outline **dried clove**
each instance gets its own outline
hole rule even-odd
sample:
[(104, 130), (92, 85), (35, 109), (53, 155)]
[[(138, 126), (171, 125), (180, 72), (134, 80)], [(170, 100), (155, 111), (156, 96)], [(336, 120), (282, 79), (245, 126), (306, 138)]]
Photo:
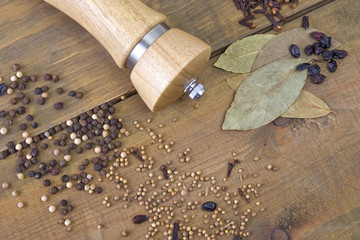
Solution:
[(274, 30), (279, 31), (283, 28), (281, 27), (270, 13), (266, 12), (265, 15), (272, 24), (274, 28)]
[(144, 160), (140, 154), (139, 153), (138, 149), (137, 149), (134, 147), (130, 147), (130, 149), (129, 149), (131, 154), (135, 156), (139, 161), (144, 162)]
[(170, 179), (169, 178), (166, 165), (162, 164), (160, 168), (161, 172), (162, 171), (164, 179), (166, 180)]
[(238, 163), (241, 161), (238, 159), (234, 160), (233, 160), (228, 163), (228, 167), (226, 175), (226, 178), (229, 178), (231, 174), (232, 170), (236, 163)]
[(173, 227), (173, 231), (172, 240), (179, 240), (178, 232), (179, 230), (179, 222), (177, 221), (175, 221)]
[(240, 196), (246, 203), (250, 203), (249, 199), (247, 199), (244, 193), (241, 188), (238, 188), (238, 192)]

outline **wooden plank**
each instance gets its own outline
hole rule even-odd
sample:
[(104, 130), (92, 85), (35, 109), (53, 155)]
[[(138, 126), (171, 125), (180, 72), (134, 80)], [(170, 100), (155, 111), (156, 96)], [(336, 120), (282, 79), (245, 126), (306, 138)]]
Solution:
[[(104, 48), (88, 33), (75, 22), (46, 3), (39, 1), (29, 1), (17, 0), (2, 2), (0, 6), (2, 17), (0, 28), (0, 55), (1, 75), (6, 83), (10, 83), (9, 78), (13, 73), (9, 67), (16, 62), (21, 64), (24, 74), (37, 74), (40, 80), (36, 83), (29, 83), (23, 93), (31, 98), (31, 102), (27, 107), (27, 113), (41, 112), (42, 117), (36, 116), (35, 120), (40, 126), (36, 129), (28, 128), (29, 136), (34, 136), (68, 119), (105, 102), (117, 98), (132, 89), (132, 85), (129, 79), (129, 71), (119, 69)], [(255, 32), (241, 26), (237, 23), (239, 16), (231, 1), (195, 1), (188, 5), (178, 1), (171, 2), (157, 1), (146, 2), (151, 7), (168, 15), (170, 24), (193, 34), (206, 41), (211, 45), (214, 52), (219, 52), (223, 47), (240, 38), (269, 28), (269, 22), (262, 17), (257, 18), (258, 27)], [(17, 131), (19, 124), (24, 122), (25, 115), (14, 119), (6, 137), (0, 137), (0, 151), (6, 149), (7, 142), (12, 141), (18, 142), (22, 140)], [(285, 16), (291, 16), (312, 8), (329, 1), (303, 1), (294, 11), (286, 7), (283, 12)], [(45, 85), (50, 88), (49, 98), (44, 106), (37, 105), (37, 98), (32, 93), (35, 87), (40, 87)], [(2, 97), (0, 105), (0, 110), (10, 110), (21, 105), (12, 106), (9, 102), (14, 95)], [(47, 82), (42, 79), (45, 73), (59, 74), (61, 81), (56, 84)], [(57, 116), (53, 108), (54, 103), (62, 99), (67, 102), (61, 116)], [(79, 101), (66, 95), (71, 90), (81, 91), (85, 94), (83, 100)], [(66, 92), (63, 96), (57, 96), (54, 90), (58, 87), (63, 87)]]
[[(309, 14), (312, 26), (330, 33), (335, 38), (344, 43), (342, 47), (350, 53), (349, 57), (339, 62), (339, 69), (335, 74), (329, 75), (327, 81), (320, 85), (306, 84), (306, 89), (325, 100), (338, 114), (317, 119), (292, 121), (289, 126), (277, 127), (271, 124), (256, 130), (243, 132), (220, 130), (224, 114), (233, 99), (233, 91), (225, 85), (225, 77), (234, 75), (212, 67), (213, 59), (199, 80), (206, 84), (207, 92), (198, 103), (200, 108), (194, 109), (195, 102), (184, 98), (171, 107), (158, 113), (151, 113), (137, 95), (117, 104), (115, 117), (122, 117), (124, 125), (132, 134), (126, 138), (120, 138), (124, 147), (146, 145), (149, 156), (154, 156), (155, 163), (153, 172), (156, 177), (161, 174), (159, 166), (171, 160), (170, 167), (174, 167), (181, 173), (202, 170), (204, 176), (216, 176), (218, 186), (227, 186), (227, 192), (236, 192), (236, 188), (246, 184), (263, 183), (259, 198), (252, 198), (249, 204), (244, 203), (240, 197), (230, 198), (240, 200), (239, 212), (243, 212), (250, 208), (259, 214), (250, 220), (246, 227), (252, 234), (249, 239), (269, 239), (271, 230), (276, 227), (281, 227), (289, 231), (293, 239), (355, 239), (359, 236), (358, 215), (360, 167), (357, 158), (360, 152), (359, 123), (360, 112), (358, 105), (360, 100), (357, 77), (360, 70), (356, 68), (360, 52), (358, 48), (360, 35), (358, 10), (360, 6), (358, 0), (346, 1), (337, 1)], [(16, 179), (14, 167), (17, 157), (14, 155), (0, 162), (0, 182), (8, 181), (12, 184), (9, 190), (1, 190), (0, 199), (1, 213), (0, 224), (2, 228), (0, 239), (48, 238), (71, 239), (121, 239), (121, 231), (125, 229), (130, 233), (126, 239), (143, 239), (150, 224), (146, 223), (136, 226), (130, 222), (135, 214), (146, 212), (143, 207), (137, 205), (136, 201), (128, 203), (129, 208), (125, 210), (123, 201), (111, 201), (113, 207), (107, 208), (100, 204), (105, 195), (111, 197), (124, 194), (123, 190), (116, 190), (115, 185), (106, 180), (96, 184), (104, 187), (104, 193), (100, 195), (91, 195), (71, 189), (49, 197), (49, 202), (41, 203), (39, 199), (48, 190), (40, 185), (43, 179), (36, 181), (27, 177), (22, 182)], [(175, 210), (175, 218), (170, 221), (181, 219), (183, 214), (178, 211), (186, 208), (187, 202), (196, 200), (200, 202), (214, 200), (228, 213), (220, 218), (234, 219), (238, 226), (241, 216), (234, 216), (234, 210), (223, 200), (225, 192), (221, 192), (221, 197), (217, 198), (210, 190), (209, 197), (198, 197), (197, 193), (211, 184), (207, 182), (188, 194), (184, 204)], [(73, 232), (67, 233), (65, 227), (56, 223), (60, 217), (58, 213), (50, 214), (47, 209), (50, 204), (58, 205), (61, 198), (67, 198), (75, 207), (74, 211), (67, 216), (73, 221)], [(149, 178), (148, 172), (137, 173), (138, 162), (134, 157), (129, 156), (130, 167), (118, 170), (120, 174), (129, 180), (132, 196), (134, 196), (140, 184)], [(172, 154), (157, 150), (158, 144), (151, 145), (149, 134), (144, 131), (138, 131), (132, 124), (133, 120), (138, 120), (145, 128), (150, 127), (157, 133), (162, 133), (166, 142), (175, 141)], [(94, 157), (93, 152), (87, 151), (81, 155), (74, 154), (71, 162), (59, 176), (50, 178), (54, 184), (60, 184), (60, 175), (78, 172), (78, 165), (86, 158)], [(226, 183), (222, 181), (226, 171), (228, 161), (234, 158), (233, 151), (241, 161)], [(202, 210), (190, 210), (185, 213), (196, 217), (188, 225), (203, 227), (210, 225), (204, 223)], [(187, 146), (191, 148), (189, 163), (180, 163), (177, 154), (182, 152)], [(41, 160), (47, 162), (54, 157), (50, 150), (40, 152)], [(298, 27), (299, 19), (285, 26), (284, 30)], [(274, 172), (265, 169), (268, 164), (272, 164), (280, 170)], [(240, 180), (239, 167), (249, 176)], [(16, 206), (17, 201), (23, 201), (26, 206), (20, 210)], [(11, 197), (11, 192), (14, 188), (21, 194), (17, 197)], [(162, 227), (156, 239), (164, 239)], [(91, 166), (85, 170), (97, 177)], [(185, 180), (185, 185), (189, 188), (192, 178)], [(96, 224), (104, 224), (103, 230), (96, 229)], [(261, 202), (260, 206), (254, 206), (257, 199)], [(230, 239), (225, 235), (215, 239)], [(261, 206), (266, 210), (262, 213), (258, 213)], [(153, 118), (152, 123), (147, 123), (147, 118)], [(257, 161), (251, 160), (256, 156), (261, 158)], [(259, 177), (252, 177), (252, 173), (257, 173)], [(158, 185), (162, 185), (166, 181), (158, 181)], [(175, 199), (180, 200), (179, 193)], [(161, 129), (158, 124), (164, 125)]]

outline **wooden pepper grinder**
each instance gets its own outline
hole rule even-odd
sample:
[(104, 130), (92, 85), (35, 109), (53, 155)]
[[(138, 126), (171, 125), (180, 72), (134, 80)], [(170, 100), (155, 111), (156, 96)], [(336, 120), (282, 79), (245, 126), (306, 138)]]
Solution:
[(188, 90), (191, 98), (198, 98), (204, 91), (202, 84), (196, 85), (195, 79), (204, 68), (210, 56), (211, 47), (199, 39), (178, 29), (170, 28), (166, 25), (166, 16), (153, 10), (138, 0), (44, 0), (75, 20), (92, 34), (107, 50), (120, 68), (128, 67), (132, 69), (130, 77), (133, 84), (148, 107), (153, 111), (158, 111), (173, 103)]

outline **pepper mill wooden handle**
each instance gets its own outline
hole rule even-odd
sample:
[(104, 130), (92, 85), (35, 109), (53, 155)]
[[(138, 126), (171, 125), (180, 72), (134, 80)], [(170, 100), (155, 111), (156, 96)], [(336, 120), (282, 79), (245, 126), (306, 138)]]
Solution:
[[(171, 104), (183, 95), (185, 86), (190, 82), (192, 78), (196, 78), (204, 68), (210, 56), (211, 50), (209, 46), (199, 39), (178, 29), (170, 29), (164, 33), (153, 43), (150, 46), (140, 58), (132, 70), (130, 77), (133, 84), (148, 107), (153, 111), (160, 110)], [(166, 17), (148, 7), (138, 0), (44, 0), (66, 14), (75, 20), (92, 34), (107, 50), (111, 55), (119, 67), (124, 68), (129, 55), (134, 48), (145, 35), (158, 24), (166, 22)]]

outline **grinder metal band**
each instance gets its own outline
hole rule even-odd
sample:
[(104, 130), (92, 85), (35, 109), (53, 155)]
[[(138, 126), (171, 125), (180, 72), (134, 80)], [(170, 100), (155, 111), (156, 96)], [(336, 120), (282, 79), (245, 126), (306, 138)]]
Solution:
[(154, 27), (146, 34), (144, 36), (137, 44), (133, 49), (130, 54), (126, 62), (126, 66), (131, 69), (133, 69), (136, 64), (148, 48), (163, 34), (171, 28), (164, 23), (159, 23), (161, 24), (158, 24)]

